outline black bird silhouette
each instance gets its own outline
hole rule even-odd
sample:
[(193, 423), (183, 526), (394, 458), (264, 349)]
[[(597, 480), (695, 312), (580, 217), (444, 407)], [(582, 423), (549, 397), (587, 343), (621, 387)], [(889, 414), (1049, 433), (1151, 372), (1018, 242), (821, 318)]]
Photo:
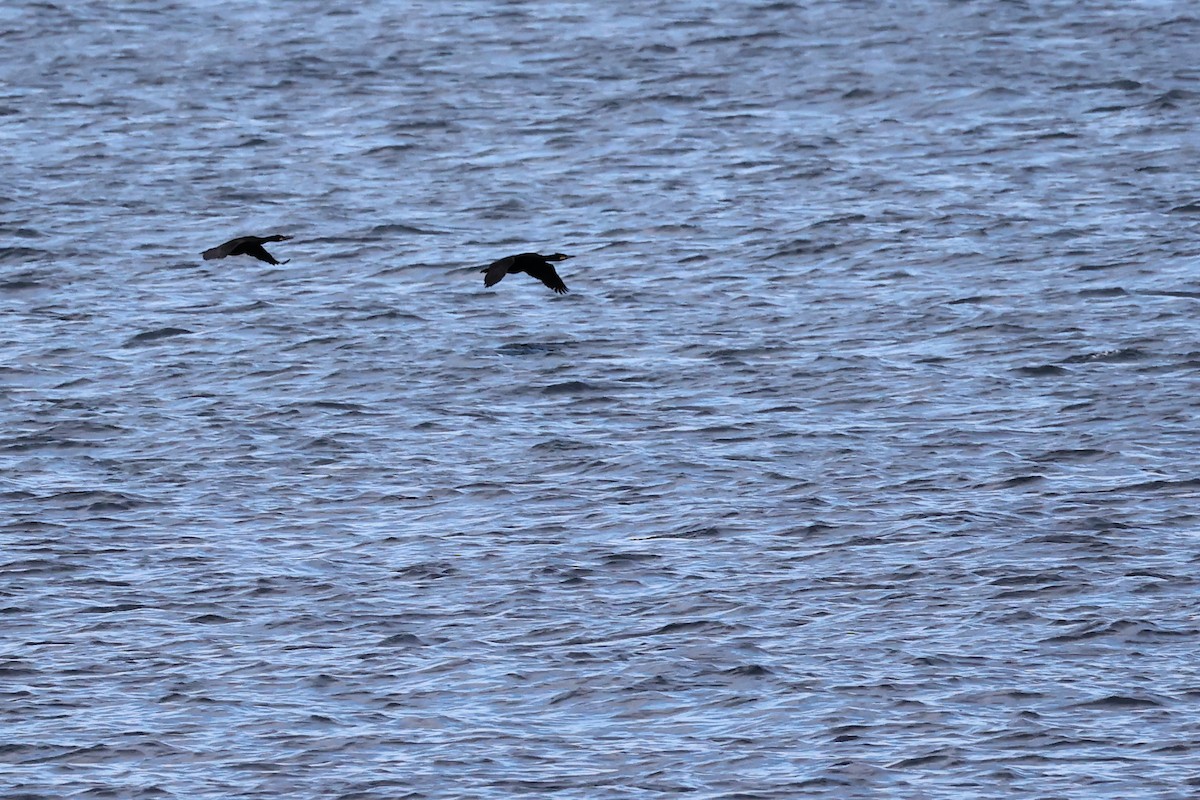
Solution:
[(486, 287), (491, 287), (504, 278), (506, 274), (524, 272), (537, 279), (557, 293), (564, 294), (569, 291), (550, 262), (557, 262), (572, 257), (558, 252), (551, 255), (543, 255), (536, 253), (522, 253), (497, 260), (480, 271), (486, 273), (484, 281)]
[(216, 247), (205, 251), (201, 254), (205, 260), (219, 259), (234, 255), (248, 255), (273, 265), (286, 264), (290, 259), (280, 262), (261, 245), (266, 242), (276, 242), (288, 240), (294, 237), (276, 234), (265, 237), (248, 236), (236, 238)]

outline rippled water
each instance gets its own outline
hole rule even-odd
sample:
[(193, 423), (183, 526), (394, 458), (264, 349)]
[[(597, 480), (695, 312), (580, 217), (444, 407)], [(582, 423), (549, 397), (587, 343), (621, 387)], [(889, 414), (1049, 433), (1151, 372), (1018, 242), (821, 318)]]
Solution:
[[(590, 2), (326, 3), (18, 2), (0, 8), (0, 793), (9, 798), (876, 797), (1188, 798), (1200, 791), (1197, 444), (1200, 164), (1200, 19), (1192, 2)], [(572, 293), (560, 298), (522, 274), (485, 291), (477, 266), (533, 248), (576, 255), (558, 267)], [(235, 235), (294, 234), (271, 249), (287, 266), (197, 255)]]

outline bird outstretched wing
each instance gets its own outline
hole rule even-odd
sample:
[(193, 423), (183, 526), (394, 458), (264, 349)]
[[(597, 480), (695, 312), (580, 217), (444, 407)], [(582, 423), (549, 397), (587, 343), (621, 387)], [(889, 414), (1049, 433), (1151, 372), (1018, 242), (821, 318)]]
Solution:
[(557, 293), (564, 294), (569, 291), (564, 283), (552, 265), (548, 263), (541, 263), (526, 268), (526, 272), (539, 280), (545, 285)]
[(248, 255), (273, 265), (278, 265), (286, 262), (280, 262), (273, 256), (260, 244), (255, 244), (245, 247), (242, 251), (243, 254)]
[(496, 261), (480, 270), (486, 273), (484, 279), (485, 287), (491, 287), (503, 279), (514, 262), (514, 257), (510, 256)]
[(243, 237), (234, 239), (215, 247), (209, 249), (203, 252), (202, 256), (204, 260), (220, 259), (229, 256), (237, 246), (243, 242), (246, 238)]

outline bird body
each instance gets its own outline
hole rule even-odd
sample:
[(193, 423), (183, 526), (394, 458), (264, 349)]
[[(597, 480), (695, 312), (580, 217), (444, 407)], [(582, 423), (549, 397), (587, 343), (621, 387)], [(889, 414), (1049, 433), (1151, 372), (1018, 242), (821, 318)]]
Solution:
[(561, 253), (543, 255), (536, 253), (521, 253), (498, 260), (480, 270), (485, 273), (484, 283), (486, 287), (491, 287), (504, 278), (506, 274), (524, 272), (537, 279), (557, 293), (564, 294), (569, 291), (555, 270), (552, 263), (564, 260), (571, 257)]
[(291, 236), (277, 234), (265, 237), (249, 236), (236, 238), (216, 247), (205, 251), (201, 254), (205, 260), (219, 259), (234, 255), (248, 255), (273, 265), (286, 264), (290, 259), (280, 262), (263, 247), (263, 243), (290, 240)]

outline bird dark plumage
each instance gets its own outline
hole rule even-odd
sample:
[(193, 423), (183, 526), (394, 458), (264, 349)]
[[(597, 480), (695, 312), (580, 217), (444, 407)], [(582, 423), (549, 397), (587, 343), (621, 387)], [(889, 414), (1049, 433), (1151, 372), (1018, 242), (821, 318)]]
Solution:
[(524, 272), (537, 279), (557, 293), (564, 294), (569, 291), (550, 262), (558, 262), (571, 257), (561, 253), (543, 255), (536, 253), (522, 253), (501, 259), (480, 270), (485, 273), (484, 284), (489, 288), (504, 278), (506, 274)]
[(248, 255), (273, 265), (287, 264), (290, 259), (280, 262), (265, 249), (262, 245), (267, 242), (277, 242), (291, 239), (291, 236), (275, 234), (270, 236), (264, 237), (249, 236), (236, 238), (216, 247), (205, 251), (201, 254), (205, 260), (219, 259), (234, 255)]

